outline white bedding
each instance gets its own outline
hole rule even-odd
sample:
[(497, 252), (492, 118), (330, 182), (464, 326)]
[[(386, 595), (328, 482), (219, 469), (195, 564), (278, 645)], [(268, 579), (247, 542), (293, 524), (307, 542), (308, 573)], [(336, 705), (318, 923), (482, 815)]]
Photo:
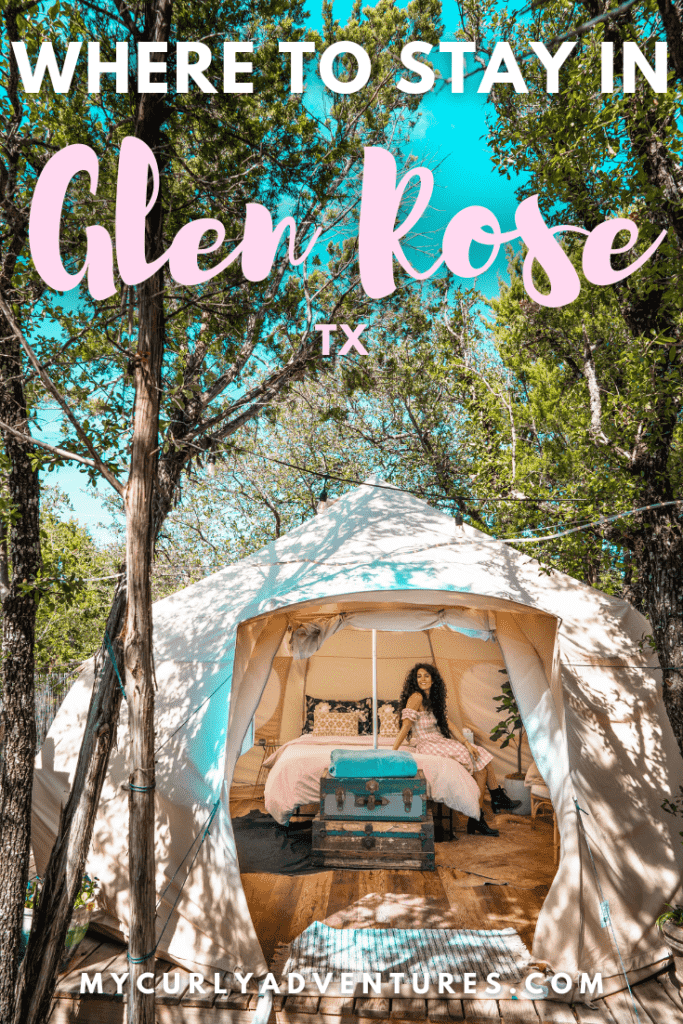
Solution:
[[(263, 763), (270, 768), (264, 794), (266, 811), (280, 823), (285, 824), (297, 806), (320, 802), (320, 779), (329, 767), (331, 750), (372, 745), (372, 738), (365, 736), (324, 737), (306, 734), (284, 744)], [(476, 782), (460, 763), (451, 758), (416, 753), (413, 747), (404, 747), (412, 753), (426, 777), (428, 798), (440, 802), (468, 816), (479, 817), (479, 791)], [(392, 747), (394, 740), (379, 738), (379, 747)]]

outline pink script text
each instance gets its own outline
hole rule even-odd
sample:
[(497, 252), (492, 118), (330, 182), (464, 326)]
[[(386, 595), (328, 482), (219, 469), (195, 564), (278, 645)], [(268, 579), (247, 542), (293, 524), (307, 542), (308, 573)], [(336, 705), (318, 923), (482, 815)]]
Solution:
[[(630, 219), (614, 218), (597, 225), (591, 232), (571, 225), (548, 227), (540, 211), (536, 194), (520, 202), (515, 215), (516, 230), (503, 232), (494, 214), (482, 206), (470, 206), (457, 213), (445, 227), (441, 254), (427, 271), (418, 271), (409, 261), (400, 242), (416, 227), (428, 206), (435, 182), (428, 167), (412, 168), (399, 182), (394, 156), (379, 146), (365, 149), (358, 243), (361, 286), (369, 297), (378, 300), (395, 292), (395, 260), (412, 279), (427, 280), (443, 266), (461, 278), (475, 278), (490, 268), (504, 244), (520, 238), (528, 249), (523, 266), (523, 284), (530, 297), (542, 306), (559, 307), (571, 303), (580, 294), (580, 277), (556, 236), (564, 231), (586, 235), (581, 263), (585, 277), (593, 284), (607, 286), (630, 276), (648, 260), (666, 236), (665, 230), (636, 260), (618, 270), (612, 268), (611, 255), (629, 252), (638, 240), (638, 227)], [(215, 218), (200, 218), (181, 227), (167, 251), (150, 263), (145, 255), (145, 221), (159, 194), (159, 172), (152, 150), (138, 138), (124, 138), (119, 157), (115, 219), (116, 260), (121, 280), (130, 287), (145, 281), (168, 262), (170, 275), (179, 285), (196, 286), (211, 280), (241, 256), (242, 273), (248, 281), (263, 281), (272, 269), (282, 239), (287, 231), (289, 263), (297, 267), (309, 257), (322, 231), (314, 230), (302, 254), (296, 256), (297, 226), (292, 217), (286, 217), (274, 227), (270, 212), (259, 203), (247, 203), (242, 241), (213, 267), (199, 267), (198, 258), (218, 251), (225, 241), (225, 227)], [(71, 290), (86, 277), (91, 296), (98, 301), (115, 295), (114, 248), (109, 232), (101, 225), (86, 226), (87, 255), (79, 272), (69, 273), (60, 254), (60, 229), (68, 187), (75, 175), (85, 172), (89, 177), (91, 194), (97, 193), (99, 169), (97, 154), (88, 146), (77, 144), (62, 149), (49, 160), (36, 183), (29, 222), (29, 242), (35, 268), (47, 286), (59, 291)], [(418, 192), (402, 222), (397, 223), (405, 190), (413, 178), (419, 180)], [(551, 286), (547, 293), (539, 292), (532, 278), (533, 261), (539, 262)], [(470, 252), (473, 241), (490, 248), (490, 256), (481, 266), (472, 266)], [(614, 248), (616, 237), (623, 230), (629, 235), (627, 244)], [(215, 240), (202, 248), (203, 236), (214, 232)], [(153, 184), (148, 196), (149, 174)]]

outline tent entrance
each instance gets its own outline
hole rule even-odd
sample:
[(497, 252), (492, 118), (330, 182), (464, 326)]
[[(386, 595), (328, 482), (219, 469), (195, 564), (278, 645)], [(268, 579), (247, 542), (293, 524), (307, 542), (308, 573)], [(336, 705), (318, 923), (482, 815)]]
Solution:
[[(319, 616), (311, 609), (305, 618), (291, 615), (276, 653), (254, 720), (255, 747), (237, 763), (232, 791), (231, 809), (234, 817), (264, 806), (262, 785), (254, 790), (263, 756), (259, 740), (270, 748), (297, 739), (306, 713), (306, 699), (357, 700), (371, 696), (374, 669), (379, 704), (399, 697), (406, 674), (417, 661), (436, 665), (447, 685), (449, 717), (461, 728), (473, 727), (476, 741), (494, 753), (494, 767), (499, 780), (518, 769), (515, 746), (501, 749), (490, 741), (490, 733), (499, 721), (495, 701), (511, 667), (514, 691), (530, 686), (528, 663), (519, 663), (519, 650), (506, 654), (495, 633), (496, 617), (481, 609), (459, 609), (461, 629), (452, 629), (436, 619), (441, 608), (400, 608), (405, 617), (416, 615), (413, 622), (401, 623), (399, 614), (390, 622), (391, 608), (362, 620), (349, 614), (340, 624), (334, 616)], [(483, 836), (463, 837), (465, 818), (459, 818), (459, 841), (437, 844), (438, 867), (428, 886), (437, 902), (423, 904), (425, 928), (436, 915), (450, 927), (489, 928), (514, 925), (531, 949), (536, 922), (555, 874), (552, 819), (544, 818), (532, 831), (529, 819), (505, 818), (499, 839), (492, 841)], [(367, 872), (331, 872), (325, 908), (343, 914), (342, 900), (352, 918), (356, 912), (361, 922), (369, 907), (355, 904), (369, 896)], [(533, 618), (541, 620), (536, 632), (541, 654), (525, 639), (522, 645), (536, 665), (536, 680), (550, 696), (544, 663), (551, 669), (557, 622), (552, 616), (526, 616), (525, 630)], [(265, 887), (273, 883), (273, 876), (243, 875), (243, 885), (267, 959), (270, 941), (269, 922), (257, 910)], [(426, 882), (419, 872), (383, 872), (382, 891), (420, 902)], [(314, 884), (307, 875), (287, 882), (280, 878), (276, 884), (297, 894), (296, 905), (316, 906), (306, 895)], [(523, 771), (532, 761), (526, 737), (522, 749)], [(295, 659), (296, 640), (290, 635), (298, 630), (301, 657)], [(423, 616), (433, 617), (425, 627)], [(387, 911), (379, 904), (379, 915)]]
[[(263, 745), (281, 745), (300, 736), (306, 715), (307, 699), (360, 700), (371, 697), (375, 665), (378, 702), (398, 700), (407, 673), (416, 662), (434, 663), (445, 680), (448, 696), (448, 715), (460, 728), (472, 727), (476, 741), (493, 752), (495, 769), (500, 778), (518, 769), (515, 745), (502, 749), (491, 742), (490, 733), (500, 721), (494, 700), (500, 693), (508, 671), (515, 692), (529, 686), (529, 664), (519, 666), (524, 678), (517, 684), (519, 654), (514, 650), (511, 667), (492, 628), (496, 618), (486, 611), (454, 608), (450, 617), (456, 628), (438, 620), (444, 609), (383, 609), (377, 614), (348, 614), (343, 617), (309, 613), (306, 618), (292, 614), (286, 621), (253, 720), (255, 746), (237, 762), (232, 782), (236, 785), (255, 785), (263, 757)], [(546, 671), (552, 669), (557, 622), (553, 617), (525, 615), (525, 619), (541, 621), (535, 631), (541, 654), (531, 647), (527, 660), (536, 661), (534, 703), (539, 686), (549, 693)], [(525, 772), (531, 761), (527, 737), (523, 738), (522, 767)], [(376, 629), (376, 656), (373, 662), (372, 628)], [(292, 631), (300, 644), (293, 652)], [(401, 627), (403, 617), (411, 618), (406, 629)], [(255, 684), (250, 664), (247, 673)], [(523, 716), (530, 709), (520, 705)]]

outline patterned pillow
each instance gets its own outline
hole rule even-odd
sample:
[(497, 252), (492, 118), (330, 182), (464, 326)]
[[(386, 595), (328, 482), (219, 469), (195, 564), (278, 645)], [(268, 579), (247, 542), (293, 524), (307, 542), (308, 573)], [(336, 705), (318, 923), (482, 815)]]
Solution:
[(318, 698), (306, 696), (306, 715), (301, 734), (312, 733), (314, 728), (314, 715), (316, 707), (325, 705), (325, 711), (343, 713), (359, 711), (359, 726), (357, 732), (361, 735), (372, 735), (371, 710), (371, 700), (368, 698), (356, 701), (335, 700), (327, 698)]
[(394, 737), (398, 735), (400, 729), (397, 711), (399, 701), (393, 702), (384, 701), (378, 703), (379, 734), (383, 737)]
[(360, 714), (358, 711), (338, 712), (324, 710), (324, 705), (318, 705), (314, 713), (314, 722), (313, 735), (334, 736), (358, 736)]

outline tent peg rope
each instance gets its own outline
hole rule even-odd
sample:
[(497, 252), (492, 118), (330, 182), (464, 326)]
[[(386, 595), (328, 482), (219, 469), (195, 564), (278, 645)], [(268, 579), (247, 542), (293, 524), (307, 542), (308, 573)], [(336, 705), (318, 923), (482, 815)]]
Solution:
[(144, 963), (155, 955), (161, 942), (161, 940), (178, 903), (184, 887), (189, 877), (200, 850), (209, 833), (212, 824), (220, 805), (220, 799), (217, 799), (214, 804), (205, 823), (194, 838), (186, 854), (159, 897), (155, 909), (158, 910), (165, 895), (172, 884), (199, 838), (199, 842), (185, 877), (179, 889), (156, 943), (150, 952), (141, 957), (131, 957), (127, 951), (127, 959), (129, 963), (134, 964)]
[(155, 754), (159, 753), (177, 734), (204, 705), (208, 703), (213, 697), (227, 682), (231, 680), (232, 676), (227, 676), (201, 703), (192, 710), (189, 714), (171, 734), (155, 749)]
[[(217, 800), (213, 806), (206, 823), (194, 838), (187, 852), (158, 900), (156, 907), (157, 911), (164, 896), (188, 857), (198, 838), (200, 840), (183, 882), (172, 905), (156, 944), (150, 952), (141, 957), (132, 957), (127, 952), (127, 961), (132, 964), (141, 964), (152, 958), (157, 952), (159, 945), (191, 872), (202, 845), (208, 834), (221, 801)], [(105, 630), (104, 639), (105, 645), (114, 669), (124, 700), (128, 699), (119, 671), (116, 658), (108, 631)], [(172, 738), (189, 720), (198, 711), (226, 684), (227, 678), (197, 707), (188, 716), (162, 746)], [(135, 792), (152, 792), (156, 787), (155, 783), (145, 786), (140, 786), (131, 782), (128, 786), (129, 790)]]
[(107, 630), (105, 630), (104, 639), (106, 647), (122, 692), (124, 699), (127, 700), (127, 696), (123, 682), (120, 675), (116, 658), (109, 635)]
[(592, 868), (595, 878), (601, 903), (601, 916), (605, 907), (605, 919), (603, 927), (608, 924), (618, 956), (621, 968), (631, 1000), (636, 1020), (640, 1023), (640, 1017), (637, 1006), (625, 967), (614, 929), (608, 902), (604, 895), (591, 848), (581, 815), (590, 813), (581, 808), (575, 795), (573, 799), (577, 813), (577, 818), (581, 832), (587, 847)]

